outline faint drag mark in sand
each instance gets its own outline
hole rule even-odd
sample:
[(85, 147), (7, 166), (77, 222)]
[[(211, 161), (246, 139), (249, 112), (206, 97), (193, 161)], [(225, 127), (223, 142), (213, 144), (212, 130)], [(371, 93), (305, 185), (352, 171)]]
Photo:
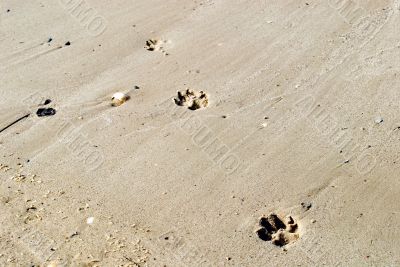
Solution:
[(240, 169), (241, 162), (238, 156), (232, 152), (232, 149), (226, 145), (223, 141), (219, 139), (215, 133), (192, 111), (189, 111), (175, 104), (175, 100), (168, 99), (159, 105), (164, 109), (168, 110), (167, 112), (172, 121), (177, 121), (178, 127), (190, 136), (193, 144), (207, 154), (214, 164), (219, 166), (226, 174), (231, 174)]
[[(44, 120), (42, 125), (50, 131), (55, 131), (56, 133), (57, 140), (64, 144), (69, 151), (75, 158), (84, 163), (84, 165), (88, 171), (92, 171), (98, 169), (104, 162), (104, 156), (102, 151), (98, 147), (91, 143), (87, 137), (81, 133), (81, 128), (74, 125), (71, 121), (54, 117), (52, 123), (49, 125), (45, 124), (49, 121)], [(22, 103), (29, 109), (42, 102), (43, 98), (41, 96), (40, 92), (36, 92), (22, 100)], [(42, 153), (46, 150), (44, 149), (35, 155), (37, 157), (41, 153)]]
[(58, 50), (62, 48), (62, 46), (58, 46), (51, 48), (47, 47), (43, 48), (43, 44), (38, 44), (40, 45), (34, 45), (30, 47), (22, 49), (0, 59), (0, 62), (2, 62), (2, 65), (0, 66), (0, 70), (4, 70), (10, 67), (26, 63), (46, 55)]
[(148, 39), (145, 44), (144, 48), (149, 51), (157, 51), (161, 52), (164, 56), (168, 56), (169, 54), (170, 53), (166, 52), (164, 46), (169, 43), (171, 42), (158, 39)]
[[(57, 142), (63, 144), (72, 155), (80, 162), (85, 164), (85, 170), (90, 171), (98, 169), (104, 162), (104, 153), (99, 147), (93, 144), (87, 136), (82, 133), (82, 128), (86, 125), (98, 119), (98, 116), (84, 123), (85, 124), (76, 125), (69, 119), (64, 116), (62, 118), (58, 117), (57, 119), (47, 120), (41, 120), (40, 123), (45, 124), (44, 127), (50, 132), (55, 133), (56, 140), (52, 145), (44, 147), (37, 152), (34, 157), (37, 157), (46, 151), (53, 145), (57, 145)], [(43, 102), (45, 98), (44, 99), (39, 91), (22, 100), (22, 101), (26, 109), (28, 109), (32, 114), (39, 103)], [(109, 99), (104, 98), (90, 102), (85, 102), (86, 106), (90, 106), (90, 109), (100, 111), (106, 110), (111, 107), (114, 100), (109, 101)], [(101, 124), (105, 127), (109, 126), (113, 121), (103, 114), (100, 118), (106, 122)], [(71, 108), (81, 107), (83, 103), (72, 105), (67, 106)]]
[(292, 216), (288, 216), (283, 219), (275, 213), (271, 213), (271, 214), (265, 217), (260, 217), (259, 224), (260, 228), (256, 232), (259, 238), (264, 241), (271, 241), (271, 243), (277, 246), (282, 247), (290, 244), (296, 241), (300, 237), (298, 231), (298, 226), (295, 220)]
[(59, 4), (74, 18), (82, 25), (91, 36), (95, 37), (101, 35), (106, 29), (108, 24), (106, 19), (98, 13), (95, 9), (91, 7), (87, 4), (85, 0), (59, 0)]

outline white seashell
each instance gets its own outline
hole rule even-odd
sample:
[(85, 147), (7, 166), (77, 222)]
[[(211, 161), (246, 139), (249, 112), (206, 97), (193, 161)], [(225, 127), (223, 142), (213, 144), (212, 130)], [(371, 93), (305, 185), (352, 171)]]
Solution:
[(94, 217), (91, 217), (87, 218), (87, 224), (91, 225), (91, 223), (92, 225), (94, 221)]
[(126, 102), (130, 98), (129, 95), (126, 94), (121, 92), (118, 92), (113, 95), (111, 101), (112, 99), (112, 106), (119, 106)]

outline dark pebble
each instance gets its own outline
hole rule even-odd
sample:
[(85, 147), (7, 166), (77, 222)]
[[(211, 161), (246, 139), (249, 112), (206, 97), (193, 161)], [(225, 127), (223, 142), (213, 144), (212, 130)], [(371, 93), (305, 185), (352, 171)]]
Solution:
[(49, 38), (47, 42), (49, 43), (52, 42), (53, 39), (51, 38)]
[(56, 110), (52, 108), (39, 108), (36, 113), (37, 115), (37, 116), (41, 117), (46, 116), (51, 116), (56, 114)]
[(70, 41), (69, 41), (65, 43), (65, 46), (70, 46), (71, 45)]
[(47, 105), (51, 103), (52, 102), (51, 99), (46, 99), (43, 105)]

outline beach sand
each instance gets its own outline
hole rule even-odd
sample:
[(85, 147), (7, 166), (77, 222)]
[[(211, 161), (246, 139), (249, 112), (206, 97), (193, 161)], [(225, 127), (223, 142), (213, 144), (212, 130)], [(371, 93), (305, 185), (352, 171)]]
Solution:
[[(340, 1), (194, 0), (41, 1), (3, 0), (0, 12), (0, 182), (0, 266), (400, 266), (400, 260), (400, 210), (399, 151), (400, 130), (399, 111), (400, 29), (399, 2), (395, 0), (366, 1), (344, 0)], [(119, 92), (120, 101), (112, 100), (113, 95)], [(36, 115), (40, 107), (44, 116)]]

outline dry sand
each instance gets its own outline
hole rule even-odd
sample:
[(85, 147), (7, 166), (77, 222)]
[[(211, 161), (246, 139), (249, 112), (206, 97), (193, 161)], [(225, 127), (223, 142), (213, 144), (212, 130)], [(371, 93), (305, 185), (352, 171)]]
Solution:
[[(42, 1), (2, 0), (0, 14), (0, 148), (0, 266), (367, 266), (400, 266), (400, 194), (399, 174), (400, 32), (399, 0), (253, 1), (233, 0), (152, 0), (80, 1)], [(127, 94), (130, 99), (113, 107), (111, 98), (117, 91)], [(35, 112), (40, 108), (54, 108), (56, 115), (38, 117)], [(46, 98), (52, 101), (44, 106)]]

